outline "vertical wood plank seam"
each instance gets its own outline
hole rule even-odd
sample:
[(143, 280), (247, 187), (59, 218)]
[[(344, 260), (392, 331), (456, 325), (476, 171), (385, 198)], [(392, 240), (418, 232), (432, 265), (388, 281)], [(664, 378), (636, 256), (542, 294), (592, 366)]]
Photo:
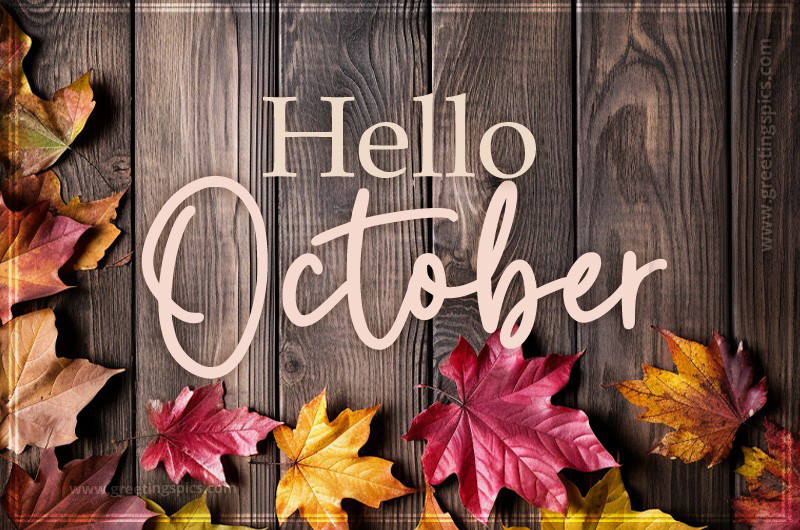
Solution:
[[(727, 165), (727, 196), (728, 200), (727, 207), (728, 240), (727, 257), (728, 264), (727, 271), (727, 285), (728, 293), (727, 300), (730, 305), (728, 312), (730, 337), (729, 342), (735, 346), (741, 338), (736, 336), (735, 321), (735, 313), (737, 309), (733, 302), (734, 290), (733, 285), (734, 263), (734, 243), (735, 231), (733, 215), (733, 209), (734, 199), (732, 141), (733, 143), (732, 116), (732, 92), (733, 88), (732, 75), (732, 59), (735, 52), (733, 40), (733, 15), (732, 0), (726, 0), (726, 66), (725, 117), (725, 141)], [(736, 494), (736, 456), (732, 456), (727, 462), (729, 475), (729, 492)], [(727, 509), (729, 516), (728, 528), (734, 528), (732, 506), (729, 502)]]
[[(130, 57), (131, 61), (130, 76), (130, 103), (131, 107), (130, 118), (130, 163), (131, 181), (129, 194), (131, 220), (130, 224), (131, 248), (132, 253), (137, 248), (136, 231), (136, 174), (136, 109), (135, 105), (137, 64), (136, 59), (136, 11), (135, 0), (130, 0), (129, 5), (130, 27)], [(137, 323), (138, 319), (137, 302), (137, 261), (135, 253), (131, 262), (131, 342), (131, 364), (130, 375), (133, 379), (130, 398), (131, 406), (131, 433), (124, 435), (134, 437), (133, 448), (128, 451), (129, 457), (133, 459), (132, 466), (133, 488), (138, 489), (139, 470), (137, 463), (136, 439), (138, 435), (137, 416), (138, 374), (136, 361), (137, 357)]]

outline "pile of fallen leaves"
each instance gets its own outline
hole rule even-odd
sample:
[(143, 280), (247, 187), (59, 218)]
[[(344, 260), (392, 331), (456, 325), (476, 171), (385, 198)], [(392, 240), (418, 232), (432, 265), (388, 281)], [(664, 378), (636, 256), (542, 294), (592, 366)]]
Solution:
[[(0, 443), (6, 449), (21, 454), (30, 444), (42, 448), (35, 478), (13, 463), (2, 496), (2, 506), (16, 528), (47, 529), (55, 527), (106, 528), (235, 528), (213, 524), (205, 493), (170, 516), (152, 500), (106, 493), (122, 454), (118, 452), (71, 461), (60, 469), (53, 448), (73, 442), (78, 414), (117, 371), (81, 359), (56, 356), (56, 318), (49, 308), (11, 318), (14, 304), (54, 294), (68, 288), (59, 275), (66, 270), (94, 270), (120, 232), (112, 223), (124, 191), (94, 202), (62, 201), (60, 179), (49, 167), (65, 153), (83, 128), (95, 105), (88, 73), (44, 101), (32, 92), (21, 64), (32, 43), (3, 9), (0, 36), (0, 162), (3, 172), (0, 200), (0, 404), (2, 408)], [(594, 434), (584, 411), (551, 404), (551, 397), (565, 387), (581, 354), (525, 358), (520, 348), (506, 349), (494, 332), (478, 353), (462, 338), (440, 369), (443, 376), (455, 383), (458, 395), (433, 404), (414, 418), (404, 439), (426, 441), (421, 461), (425, 479), (425, 502), (418, 529), (456, 529), (453, 519), (438, 505), (433, 487), (455, 474), (464, 508), (486, 525), (500, 490), (507, 488), (541, 510), (541, 528), (605, 528), (690, 529), (660, 510), (634, 511), (622, 480), (621, 467)], [(186, 475), (209, 486), (227, 485), (221, 456), (256, 456), (258, 444), (272, 432), (286, 460), (274, 501), (280, 524), (297, 512), (315, 529), (348, 528), (348, 516), (341, 503), (346, 497), (376, 509), (383, 502), (419, 491), (393, 477), (391, 461), (358, 454), (370, 436), (370, 426), (380, 407), (343, 411), (330, 422), (325, 391), (301, 408), (294, 429), (245, 408), (225, 409), (221, 382), (195, 389), (184, 388), (172, 402), (150, 401), (146, 413), (155, 433), (141, 457), (141, 467), (152, 471), (162, 462), (170, 479), (178, 484)], [(766, 380), (755, 382), (753, 357), (740, 345), (734, 355), (718, 334), (708, 347), (663, 331), (678, 373), (644, 365), (644, 379), (613, 384), (625, 398), (645, 409), (640, 419), (673, 427), (651, 452), (688, 463), (705, 458), (711, 467), (729, 457), (738, 428), (766, 404)], [(737, 471), (746, 479), (747, 493), (732, 503), (738, 520), (759, 528), (800, 528), (800, 435), (765, 421), (768, 450), (744, 448), (745, 464)], [(587, 472), (611, 468), (585, 495), (559, 474), (566, 468)]]

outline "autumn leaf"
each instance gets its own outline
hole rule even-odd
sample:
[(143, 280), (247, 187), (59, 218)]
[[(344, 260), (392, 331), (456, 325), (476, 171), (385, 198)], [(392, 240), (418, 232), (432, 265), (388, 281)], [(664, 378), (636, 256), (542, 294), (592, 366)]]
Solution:
[[(622, 481), (619, 467), (608, 471), (604, 477), (590, 489), (586, 496), (582, 496), (574, 484), (566, 482), (569, 498), (569, 508), (566, 517), (560, 513), (543, 510), (541, 514), (541, 530), (577, 530), (614, 529), (618, 528), (648, 530), (688, 530), (696, 528), (676, 521), (668, 514), (656, 509), (652, 509), (641, 512), (632, 510), (630, 499)], [(513, 527), (506, 530), (527, 530), (520, 527)]]
[(154, 515), (147, 510), (143, 500), (135, 496), (111, 496), (106, 493), (106, 488), (116, 472), (121, 453), (92, 457), (82, 460), (74, 460), (65, 465), (63, 470), (59, 469), (54, 450), (49, 449), (42, 452), (38, 472), (34, 480), (22, 468), (14, 463), (2, 497), (3, 507), (16, 528), (34, 530), (49, 530), (53, 528), (82, 528), (95, 530), (140, 529), (146, 520)]
[(177, 484), (185, 473), (209, 485), (226, 485), (225, 476), (220, 457), (224, 455), (250, 456), (257, 453), (256, 444), (267, 436), (280, 423), (264, 416), (248, 411), (247, 407), (229, 410), (223, 408), (223, 387), (221, 381), (193, 390), (185, 387), (174, 401), (166, 403), (152, 399), (147, 406), (148, 419), (158, 433), (141, 456), (141, 464), (145, 470), (154, 470), (163, 461), (170, 479)]
[(93, 93), (89, 83), (89, 73), (85, 74), (68, 86), (57, 91), (51, 101), (43, 100), (33, 93), (23, 69), (23, 60), (31, 45), (31, 39), (23, 33), (6, 10), (0, 7), (2, 18), (0, 34), (0, 162), (5, 167), (7, 176), (14, 178), (40, 172), (54, 163), (70, 145), (81, 131), (94, 107)]
[(748, 494), (740, 497), (732, 502), (736, 520), (761, 530), (776, 529), (793, 529), (800, 528), (800, 433), (791, 432), (772, 422), (764, 420), (768, 454), (758, 448), (743, 448), (745, 464), (736, 471), (746, 479)]
[(415, 530), (458, 530), (450, 515), (442, 510), (435, 497), (435, 493), (434, 489), (430, 484), (426, 484), (426, 497), (422, 515), (419, 524)]
[(728, 343), (716, 332), (709, 346), (683, 339), (666, 330), (659, 330), (666, 340), (678, 371), (674, 373), (643, 364), (644, 379), (613, 384), (631, 402), (646, 409), (639, 419), (672, 427), (675, 431), (666, 434), (651, 452), (672, 458), (678, 458), (687, 463), (698, 461), (705, 457), (710, 467), (724, 460), (729, 454), (735, 434), (742, 423), (761, 409), (766, 402), (766, 380), (762, 379), (754, 385), (754, 364), (751, 356), (740, 343), (735, 355), (730, 355)]
[(124, 371), (120, 369), (108, 369), (83, 359), (68, 359), (56, 357), (55, 348), (57, 333), (54, 313), (50, 308), (17, 317), (0, 328), (0, 351), (2, 358), (0, 369), (0, 402), (2, 406), (2, 421), (0, 425), (0, 446), (21, 453), (29, 443), (43, 448), (59, 446), (70, 443), (77, 439), (75, 432), (77, 414), (84, 408), (111, 376)]
[(167, 516), (164, 510), (158, 504), (151, 500), (145, 499), (147, 509), (157, 515), (146, 522), (143, 530), (244, 530), (250, 527), (224, 525), (211, 523), (211, 515), (206, 500), (206, 491), (201, 497), (188, 503), (171, 516)]
[(276, 495), (276, 509), (281, 525), (296, 511), (315, 529), (348, 528), (348, 517), (340, 505), (343, 498), (354, 499), (373, 508), (378, 508), (381, 502), (415, 492), (394, 478), (391, 473), (392, 462), (379, 458), (358, 456), (358, 451), (368, 440), (371, 421), (379, 407), (353, 411), (347, 408), (332, 422), (328, 422), (326, 395), (325, 391), (301, 408), (295, 430), (282, 426), (274, 430), (277, 443), (292, 464), (279, 482)]
[(454, 472), (459, 478), (461, 499), (468, 511), (485, 524), (500, 489), (505, 487), (516, 492), (533, 505), (567, 513), (567, 492), (557, 473), (564, 468), (591, 471), (618, 465), (592, 433), (586, 414), (579, 410), (551, 405), (550, 398), (568, 382), (571, 369), (581, 354), (567, 356), (555, 355), (525, 359), (520, 348), (507, 349), (500, 344), (499, 333), (495, 332), (488, 339), (478, 356), (466, 340), (461, 339), (440, 371), (446, 377), (456, 382), (459, 396), (456, 404), (435, 403), (415, 417), (404, 439), (411, 440), (424, 439), (428, 442), (422, 456), (423, 470), (430, 484), (439, 484)]
[(107, 250), (121, 232), (112, 222), (117, 217), (117, 209), (124, 192), (118, 192), (108, 197), (96, 201), (82, 202), (78, 196), (74, 196), (68, 203), (64, 203), (61, 193), (61, 182), (53, 170), (7, 181), (2, 192), (12, 206), (19, 209), (29, 207), (41, 201), (46, 201), (53, 212), (67, 217), (90, 227), (77, 241), (75, 253), (70, 261), (74, 270), (87, 270), (96, 269)]
[(46, 203), (40, 202), (20, 212), (10, 211), (0, 195), (0, 322), (7, 322), (12, 316), (12, 306), (17, 303), (54, 294), (69, 288), (59, 277), (58, 271), (73, 255), (76, 242), (89, 227), (64, 216), (54, 216), (48, 211)]

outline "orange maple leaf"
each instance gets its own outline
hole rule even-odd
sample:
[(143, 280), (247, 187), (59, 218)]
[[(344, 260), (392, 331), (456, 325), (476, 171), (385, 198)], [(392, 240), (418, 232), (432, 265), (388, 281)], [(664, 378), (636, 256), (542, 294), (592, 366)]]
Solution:
[(729, 454), (735, 434), (739, 427), (766, 403), (766, 380), (762, 379), (754, 385), (754, 368), (752, 358), (741, 342), (734, 356), (730, 354), (728, 343), (716, 332), (709, 346), (684, 339), (668, 331), (658, 330), (667, 340), (678, 374), (643, 364), (644, 379), (613, 384), (627, 400), (646, 409), (639, 419), (672, 427), (675, 431), (667, 433), (651, 452), (672, 458), (678, 458), (687, 463), (698, 461), (705, 457), (710, 467), (724, 460)]
[(449, 513), (443, 511), (435, 497), (435, 490), (430, 484), (426, 483), (426, 497), (422, 515), (416, 530), (457, 530), (457, 527)]
[(379, 507), (381, 502), (417, 491), (404, 485), (391, 475), (392, 462), (379, 458), (358, 456), (358, 452), (369, 437), (370, 423), (379, 407), (353, 411), (347, 408), (332, 422), (328, 421), (326, 396), (324, 392), (302, 407), (295, 430), (285, 426), (278, 426), (274, 432), (277, 444), (290, 460), (291, 466), (280, 480), (276, 495), (276, 509), (281, 525), (297, 510), (314, 529), (348, 529), (348, 518), (341, 506), (342, 498), (350, 498), (374, 508)]

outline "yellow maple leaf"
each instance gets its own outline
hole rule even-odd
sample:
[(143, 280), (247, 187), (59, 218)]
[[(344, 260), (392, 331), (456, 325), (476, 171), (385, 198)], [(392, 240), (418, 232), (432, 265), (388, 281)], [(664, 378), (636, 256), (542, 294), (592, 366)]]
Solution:
[[(566, 517), (560, 513), (542, 510), (541, 515), (541, 530), (608, 530), (620, 528), (627, 530), (689, 530), (695, 528), (677, 521), (668, 514), (656, 509), (652, 509), (640, 512), (632, 510), (629, 496), (622, 481), (619, 468), (611, 468), (600, 481), (591, 488), (584, 498), (577, 487), (568, 481), (565, 482), (569, 500), (569, 507)], [(520, 527), (512, 527), (505, 530), (527, 530)]]
[(426, 497), (422, 515), (419, 524), (415, 530), (458, 530), (449, 513), (443, 511), (435, 498), (435, 492), (433, 487), (426, 483)]
[(203, 492), (202, 496), (186, 504), (171, 516), (167, 516), (162, 507), (152, 500), (144, 498), (148, 510), (157, 514), (145, 523), (143, 530), (246, 530), (251, 527), (212, 524), (211, 516), (206, 499), (206, 492)]
[(7, 181), (4, 185), (3, 194), (15, 208), (20, 209), (28, 207), (40, 201), (46, 201), (55, 213), (65, 216), (90, 227), (79, 239), (71, 262), (73, 270), (89, 270), (96, 269), (107, 250), (120, 234), (120, 230), (112, 222), (116, 217), (119, 203), (125, 192), (118, 192), (108, 197), (94, 201), (82, 202), (79, 196), (74, 196), (67, 204), (62, 200), (61, 182), (55, 172), (47, 171), (40, 174), (35, 174)]
[(719, 334), (715, 334), (709, 346), (684, 339), (668, 331), (659, 330), (666, 340), (679, 373), (674, 373), (643, 364), (644, 379), (613, 384), (627, 400), (646, 409), (639, 419), (672, 427), (675, 431), (667, 433), (651, 452), (690, 463), (706, 458), (710, 467), (725, 459), (730, 452), (735, 434), (740, 426), (766, 403), (766, 382), (764, 378), (754, 385), (754, 361), (741, 343), (734, 356), (729, 353), (728, 344)]
[(370, 423), (379, 406), (353, 411), (347, 408), (332, 422), (328, 422), (326, 395), (325, 391), (301, 408), (295, 430), (282, 425), (273, 431), (277, 444), (292, 464), (279, 482), (276, 495), (276, 508), (279, 521), (282, 525), (296, 510), (315, 529), (348, 528), (347, 515), (340, 505), (343, 498), (350, 498), (377, 509), (381, 502), (417, 491), (404, 485), (391, 475), (392, 462), (376, 457), (362, 457), (357, 454), (369, 437)]
[(120, 369), (108, 369), (92, 363), (85, 359), (69, 359), (56, 357), (55, 348), (57, 333), (54, 313), (50, 308), (17, 317), (0, 328), (0, 355), (2, 359), (0, 370), (0, 446), (21, 453), (29, 443), (44, 448), (68, 444), (77, 439), (75, 434), (76, 418), (79, 411), (84, 408), (111, 376), (124, 371)]

